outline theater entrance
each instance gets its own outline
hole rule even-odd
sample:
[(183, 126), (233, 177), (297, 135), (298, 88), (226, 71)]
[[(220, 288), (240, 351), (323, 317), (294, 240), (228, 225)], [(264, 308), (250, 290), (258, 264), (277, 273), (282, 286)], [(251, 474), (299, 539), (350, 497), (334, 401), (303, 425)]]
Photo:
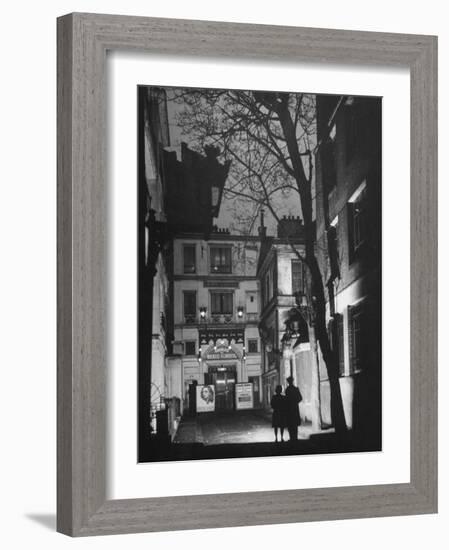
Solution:
[(235, 365), (227, 366), (220, 365), (222, 366), (209, 366), (208, 371), (205, 375), (205, 384), (209, 384), (215, 386), (215, 410), (218, 411), (235, 410), (235, 395), (236, 373), (236, 369)]

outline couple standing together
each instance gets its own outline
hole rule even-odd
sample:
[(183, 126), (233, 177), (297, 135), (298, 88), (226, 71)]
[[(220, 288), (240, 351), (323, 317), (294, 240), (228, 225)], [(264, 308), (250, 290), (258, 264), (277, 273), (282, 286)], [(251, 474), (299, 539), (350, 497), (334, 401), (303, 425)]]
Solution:
[(288, 386), (285, 391), (285, 397), (282, 393), (282, 385), (276, 386), (275, 393), (271, 400), (271, 406), (273, 410), (272, 421), (272, 425), (275, 435), (275, 441), (278, 442), (278, 431), (280, 429), (281, 441), (284, 441), (283, 434), (285, 427), (288, 429), (290, 441), (296, 441), (298, 438), (298, 427), (301, 422), (298, 405), (302, 401), (302, 397), (300, 391), (293, 383), (293, 379), (290, 375), (287, 379)]

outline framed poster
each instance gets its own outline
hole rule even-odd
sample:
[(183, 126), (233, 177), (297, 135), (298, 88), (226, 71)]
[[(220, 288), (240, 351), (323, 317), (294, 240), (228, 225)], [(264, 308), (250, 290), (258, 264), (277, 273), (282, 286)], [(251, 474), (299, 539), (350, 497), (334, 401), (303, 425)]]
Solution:
[[(73, 535), (221, 526), (431, 512), (436, 510), (436, 271), (436, 100), (436, 38), (428, 37), (180, 21), (78, 14), (59, 19), (59, 295), (59, 333), (58, 530)], [(411, 243), (410, 482), (269, 491), (240, 489), (228, 494), (168, 493), (162, 498), (107, 499), (106, 395), (108, 302), (105, 284), (108, 268), (106, 217), (109, 187), (105, 175), (105, 131), (106, 51), (133, 49), (151, 53), (189, 53), (198, 57), (215, 55), (230, 59), (248, 56), (264, 60), (317, 61), (408, 66), (411, 72)], [(258, 292), (250, 287), (240, 296), (236, 292), (245, 281), (234, 272), (232, 260), (237, 241), (222, 230), (211, 231), (209, 221), (203, 229), (207, 244), (193, 240), (181, 232), (179, 253), (171, 256), (181, 262), (178, 282), (201, 276), (201, 293), (190, 285), (179, 289), (178, 303), (185, 327), (182, 340), (173, 339), (173, 360), (166, 364), (171, 379), (151, 377), (139, 385), (140, 404), (150, 399), (150, 406), (139, 407), (139, 427), (146, 427), (154, 411), (156, 434), (143, 432), (139, 445), (147, 438), (171, 446), (171, 430), (197, 410), (202, 388), (213, 389), (215, 409), (231, 409), (243, 379), (252, 375), (259, 382), (261, 406), (275, 406), (266, 396), (287, 395), (286, 385), (313, 388), (296, 410), (313, 429), (349, 427), (355, 419), (370, 418), (369, 445), (378, 438), (380, 403), (368, 409), (379, 414), (358, 415), (357, 400), (363, 387), (351, 382), (362, 372), (371, 373), (370, 383), (380, 397), (380, 377), (363, 368), (364, 306), (380, 307), (371, 291), (347, 302), (345, 312), (336, 311), (324, 318), (316, 304), (323, 300), (314, 283), (310, 284), (310, 249), (305, 272), (294, 258), (290, 258), (291, 307), (279, 312), (283, 330), (274, 334), (270, 322), (260, 325), (251, 298)], [(255, 99), (259, 110), (253, 113), (258, 123), (280, 123), (283, 135), (274, 130), (271, 146), (276, 154), (287, 142), (284, 171), (294, 171), (299, 167), (314, 170), (317, 145), (321, 166), (313, 176), (313, 186), (322, 185), (328, 199), (333, 194), (332, 167), (337, 169), (335, 185), (338, 189), (338, 159), (349, 166), (366, 131), (368, 121), (377, 117), (364, 115), (363, 99), (350, 93), (330, 98), (327, 111), (312, 90), (297, 89), (287, 98), (283, 90), (254, 91), (241, 100)], [(379, 179), (374, 170), (347, 191), (345, 214), (331, 215), (332, 199), (323, 220), (330, 280), (326, 292), (335, 292), (336, 268), (343, 270), (332, 244), (345, 235), (346, 265), (352, 267), (375, 236), (366, 237), (367, 222), (363, 215), (373, 203), (372, 182)], [(137, 201), (143, 210), (142, 257), (153, 260), (153, 279), (164, 271), (159, 254), (168, 238), (153, 194), (150, 201)], [(207, 196), (213, 207), (220, 199), (227, 185), (215, 185), (231, 167), (215, 146), (205, 142), (202, 151), (182, 146), (180, 154), (198, 166), (209, 163), (215, 176)], [(296, 151), (289, 146), (287, 112), (296, 112), (293, 122), (312, 122), (303, 103), (305, 96), (309, 106), (321, 104), (322, 131), (316, 144)], [(302, 214), (283, 213), (276, 237), (290, 245), (300, 219), (308, 235), (314, 222), (302, 207)], [(141, 118), (143, 129), (154, 137), (154, 120), (164, 114), (159, 100), (149, 106), (148, 99), (162, 93), (146, 82), (142, 92), (149, 116)], [(338, 365), (338, 384), (333, 378), (337, 364), (328, 371), (328, 386), (322, 385), (327, 341), (335, 355), (343, 335), (343, 359)], [(274, 279), (267, 254), (260, 262), (258, 276), (268, 298), (273, 291)], [(246, 138), (246, 170), (245, 177), (254, 176), (254, 148)], [(268, 368), (259, 373), (255, 359), (263, 346)], [(341, 125), (347, 133), (345, 144), (332, 149)], [(171, 325), (166, 315), (154, 317), (162, 330)], [(333, 383), (329, 406), (316, 406), (318, 396), (323, 404)], [(260, 207), (257, 215), (263, 237), (265, 225)], [(207, 273), (195, 273), (203, 256)], [(145, 161), (145, 140), (141, 140), (140, 163)], [(151, 295), (144, 290), (139, 299), (139, 307)], [(144, 354), (150, 344), (140, 337), (139, 342)], [(179, 394), (165, 390), (170, 385), (181, 387)], [(246, 334), (246, 327), (256, 322), (256, 332)], [(248, 123), (240, 131), (248, 136), (253, 129)], [(190, 513), (186, 516), (184, 502), (188, 497)], [(340, 407), (335, 407), (337, 393), (341, 394)], [(377, 254), (367, 255), (371, 266)], [(149, 239), (157, 247), (144, 248)], [(259, 164), (267, 159), (257, 152)], [(371, 101), (374, 111), (381, 102)], [(299, 244), (307, 249), (307, 237)], [(294, 109), (293, 100), (304, 106)], [(281, 460), (275, 451), (272, 460)]]
[(210, 385), (198, 385), (196, 392), (196, 412), (213, 412), (215, 409), (215, 392), (214, 388)]
[(240, 410), (245, 409), (251, 409), (254, 407), (253, 390), (253, 383), (240, 383), (236, 385), (236, 409)]

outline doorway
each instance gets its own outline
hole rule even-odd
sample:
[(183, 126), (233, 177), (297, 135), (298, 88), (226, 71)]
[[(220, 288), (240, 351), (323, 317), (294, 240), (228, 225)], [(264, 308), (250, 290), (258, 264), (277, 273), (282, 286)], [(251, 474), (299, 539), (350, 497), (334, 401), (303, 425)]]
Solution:
[(236, 366), (222, 366), (210, 367), (209, 365), (208, 373), (205, 373), (205, 384), (215, 385), (215, 411), (227, 411), (235, 409), (235, 395), (236, 373)]

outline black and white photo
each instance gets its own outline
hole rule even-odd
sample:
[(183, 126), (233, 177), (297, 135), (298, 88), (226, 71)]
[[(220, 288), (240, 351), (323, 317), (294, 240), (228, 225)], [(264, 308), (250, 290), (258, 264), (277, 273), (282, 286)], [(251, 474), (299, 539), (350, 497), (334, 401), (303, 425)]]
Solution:
[(306, 92), (258, 91), (182, 88), (138, 86), (138, 404), (138, 462), (372, 451), (382, 450), (382, 328), (381, 324), (382, 188), (382, 97), (326, 95)]

